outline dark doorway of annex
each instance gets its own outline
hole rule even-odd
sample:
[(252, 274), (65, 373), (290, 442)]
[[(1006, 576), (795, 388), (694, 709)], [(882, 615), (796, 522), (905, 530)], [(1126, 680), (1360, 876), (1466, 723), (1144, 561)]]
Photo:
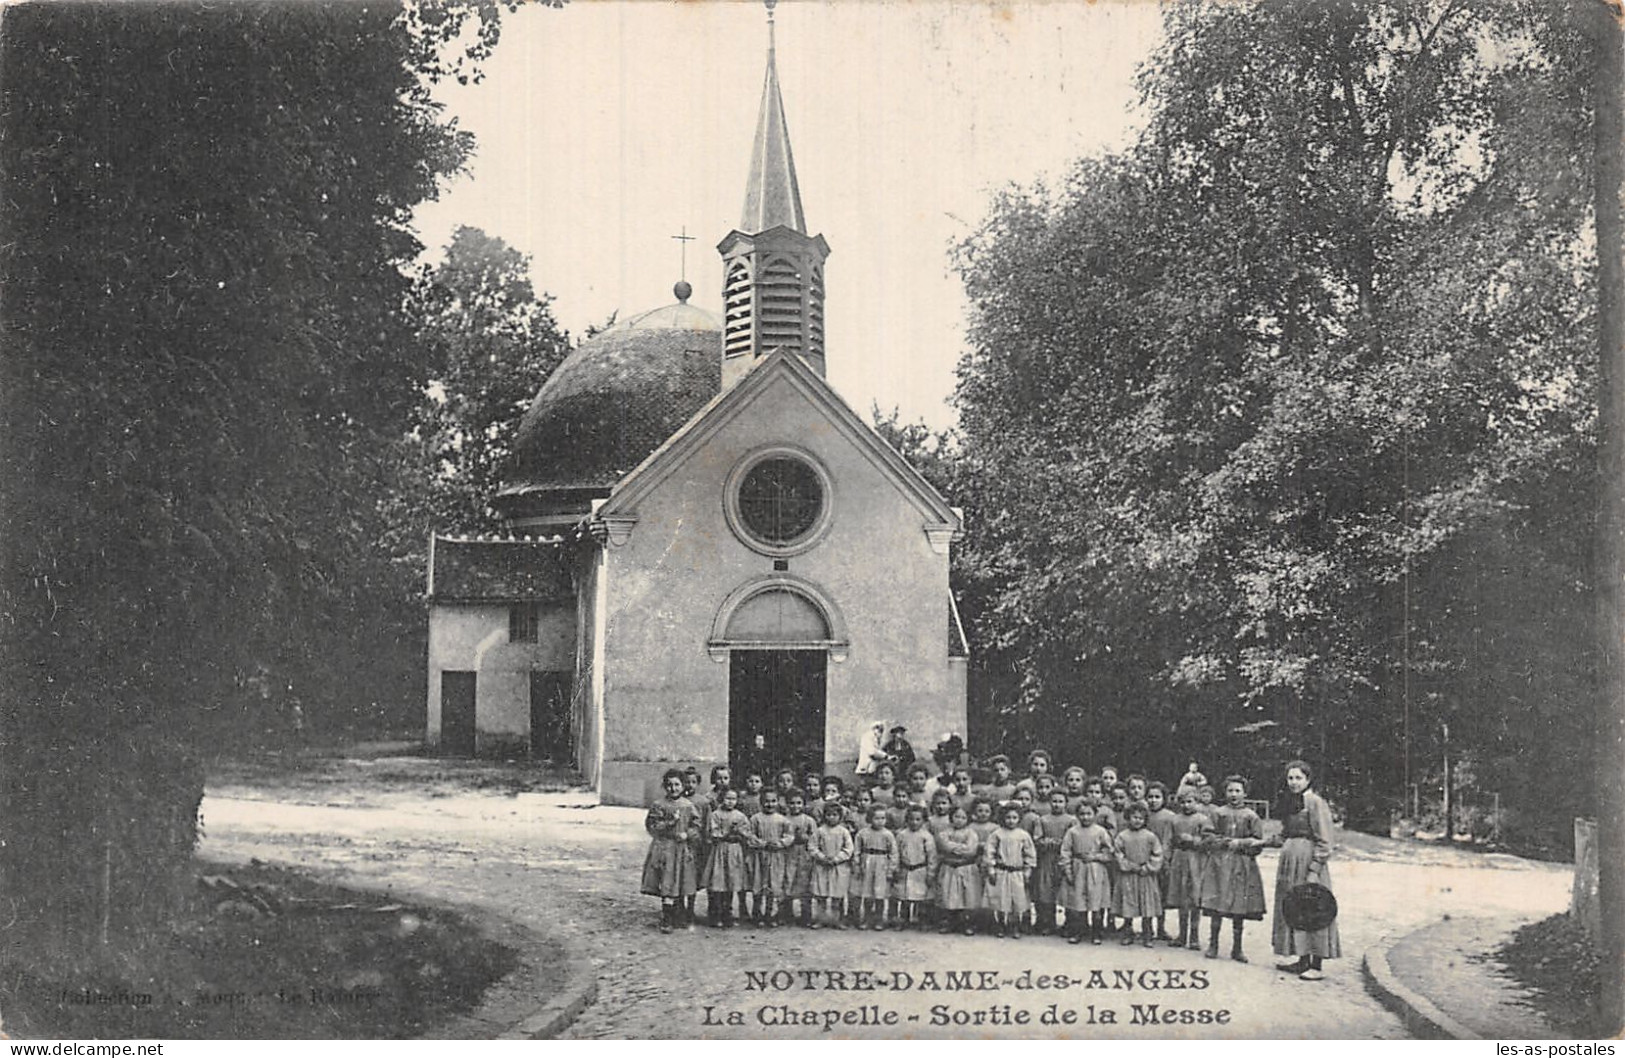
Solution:
[(574, 749), (571, 726), (571, 692), (572, 676), (571, 672), (531, 671), (530, 676), (530, 747), (532, 760), (547, 760), (562, 766), (575, 766)]
[(441, 728), (440, 749), (442, 754), (450, 756), (473, 756), (475, 751), (476, 733), (476, 673), (465, 671), (444, 671), (442, 675), (441, 700)]
[(746, 772), (761, 771), (769, 786), (772, 781), (771, 770), (788, 765), (800, 773), (808, 769), (823, 771), (825, 757), (826, 676), (828, 652), (820, 650), (737, 649), (730, 652), (729, 729), (729, 759), (736, 769), (736, 785), (742, 787)]

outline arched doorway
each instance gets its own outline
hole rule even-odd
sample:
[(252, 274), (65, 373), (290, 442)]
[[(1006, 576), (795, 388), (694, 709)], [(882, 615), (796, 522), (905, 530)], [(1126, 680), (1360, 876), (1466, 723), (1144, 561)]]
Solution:
[(710, 646), (714, 657), (729, 663), (729, 761), (743, 771), (769, 771), (780, 766), (822, 770), (826, 757), (825, 735), (828, 665), (831, 657), (844, 657), (846, 645), (834, 607), (812, 586), (793, 578), (779, 577), (751, 584), (732, 595), (719, 613)]

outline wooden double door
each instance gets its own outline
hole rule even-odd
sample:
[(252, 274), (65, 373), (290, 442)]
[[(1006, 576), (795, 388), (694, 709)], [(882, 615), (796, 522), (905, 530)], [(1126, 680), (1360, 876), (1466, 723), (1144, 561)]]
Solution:
[(548, 760), (560, 766), (576, 766), (572, 721), (572, 672), (532, 671), (530, 675), (530, 750), (532, 760)]
[(823, 650), (738, 649), (730, 652), (729, 715), (729, 760), (737, 770), (735, 786), (743, 786), (744, 771), (760, 771), (771, 785), (770, 771), (786, 764), (800, 772), (807, 768), (822, 770), (825, 760), (826, 692), (828, 653)]

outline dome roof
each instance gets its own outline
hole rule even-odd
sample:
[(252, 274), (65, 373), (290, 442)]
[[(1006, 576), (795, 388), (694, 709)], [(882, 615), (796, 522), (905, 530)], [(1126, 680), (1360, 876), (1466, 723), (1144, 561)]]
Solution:
[(503, 493), (508, 496), (557, 490), (607, 489), (639, 464), (720, 391), (721, 382), (721, 318), (681, 301), (631, 318), (608, 329), (578, 346), (549, 377), (520, 423)]

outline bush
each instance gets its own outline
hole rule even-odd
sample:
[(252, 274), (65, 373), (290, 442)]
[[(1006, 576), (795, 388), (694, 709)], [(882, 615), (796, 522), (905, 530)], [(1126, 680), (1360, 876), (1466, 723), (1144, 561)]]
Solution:
[(1551, 1023), (1553, 1028), (1566, 1037), (1600, 1039), (1618, 1032), (1618, 1026), (1608, 1026), (1602, 1023), (1600, 1004), (1600, 954), (1580, 924), (1565, 912), (1518, 929), (1510, 941), (1496, 952), (1496, 957), (1506, 965), (1509, 975), (1533, 993), (1535, 1006)]

